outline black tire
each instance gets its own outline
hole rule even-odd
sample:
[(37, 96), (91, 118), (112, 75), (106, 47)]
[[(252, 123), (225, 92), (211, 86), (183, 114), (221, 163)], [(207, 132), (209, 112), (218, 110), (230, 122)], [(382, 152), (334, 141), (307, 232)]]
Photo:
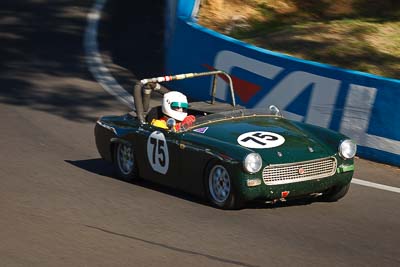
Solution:
[(327, 191), (322, 197), (323, 201), (330, 202), (335, 202), (339, 200), (345, 196), (349, 190), (350, 186), (350, 183), (347, 184), (347, 185), (335, 187)]
[(117, 143), (114, 147), (114, 165), (117, 176), (122, 180), (129, 182), (135, 181), (138, 177), (137, 165), (134, 154), (134, 149), (132, 145), (124, 143)]
[(239, 209), (243, 206), (243, 202), (241, 200), (230, 175), (227, 169), (220, 163), (217, 163), (212, 165), (207, 169), (205, 177), (205, 185), (206, 195), (209, 202), (214, 206), (218, 208), (225, 209)]

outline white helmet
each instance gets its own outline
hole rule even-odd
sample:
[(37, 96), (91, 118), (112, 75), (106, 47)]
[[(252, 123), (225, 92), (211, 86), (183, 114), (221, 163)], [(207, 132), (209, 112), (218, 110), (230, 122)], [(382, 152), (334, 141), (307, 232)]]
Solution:
[(187, 116), (187, 112), (188, 104), (187, 97), (183, 94), (179, 92), (176, 91), (173, 91), (166, 93), (163, 97), (162, 112), (166, 115), (179, 121), (181, 121)]

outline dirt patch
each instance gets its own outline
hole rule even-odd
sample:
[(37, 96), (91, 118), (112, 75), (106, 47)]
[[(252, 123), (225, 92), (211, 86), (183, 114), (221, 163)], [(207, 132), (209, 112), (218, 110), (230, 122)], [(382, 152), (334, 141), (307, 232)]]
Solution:
[(199, 23), (214, 30), (260, 47), (290, 55), (304, 59), (316, 61), (344, 68), (357, 70), (388, 77), (400, 79), (400, 3), (396, 0), (385, 0), (379, 1), (379, 5), (373, 0), (339, 0), (335, 1), (321, 0), (250, 0), (246, 1), (234, 0), (209, 0), (202, 2), (199, 17)]
[(231, 4), (227, 4), (224, 0), (214, 0), (212, 1), (204, 1), (204, 4), (202, 4), (199, 19), (199, 23), (208, 27), (215, 30), (226, 33), (232, 30), (232, 25), (239, 25), (244, 22), (248, 21), (251, 17), (259, 20), (263, 19), (262, 15), (256, 10), (256, 6), (251, 3), (242, 4), (242, 1), (236, 0), (232, 0)]

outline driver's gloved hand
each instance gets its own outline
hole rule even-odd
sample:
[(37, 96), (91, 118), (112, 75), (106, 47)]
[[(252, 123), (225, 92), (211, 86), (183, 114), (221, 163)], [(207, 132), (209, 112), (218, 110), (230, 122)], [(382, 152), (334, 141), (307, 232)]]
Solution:
[(182, 124), (181, 122), (182, 127), (187, 128), (191, 127), (195, 121), (195, 119), (196, 121), (195, 116), (191, 115), (188, 115), (182, 122)]

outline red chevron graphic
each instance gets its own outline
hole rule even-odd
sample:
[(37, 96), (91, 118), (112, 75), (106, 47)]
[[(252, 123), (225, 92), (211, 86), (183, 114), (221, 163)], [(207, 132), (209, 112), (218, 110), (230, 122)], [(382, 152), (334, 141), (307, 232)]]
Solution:
[[(261, 90), (261, 86), (258, 85), (239, 78), (235, 76), (232, 76), (231, 75), (235, 93), (240, 99), (243, 103), (247, 103), (257, 92)], [(205, 64), (203, 64), (204, 67), (210, 70), (216, 70), (215, 68), (209, 65)], [(217, 75), (226, 82), (228, 82), (228, 79), (223, 75)]]

